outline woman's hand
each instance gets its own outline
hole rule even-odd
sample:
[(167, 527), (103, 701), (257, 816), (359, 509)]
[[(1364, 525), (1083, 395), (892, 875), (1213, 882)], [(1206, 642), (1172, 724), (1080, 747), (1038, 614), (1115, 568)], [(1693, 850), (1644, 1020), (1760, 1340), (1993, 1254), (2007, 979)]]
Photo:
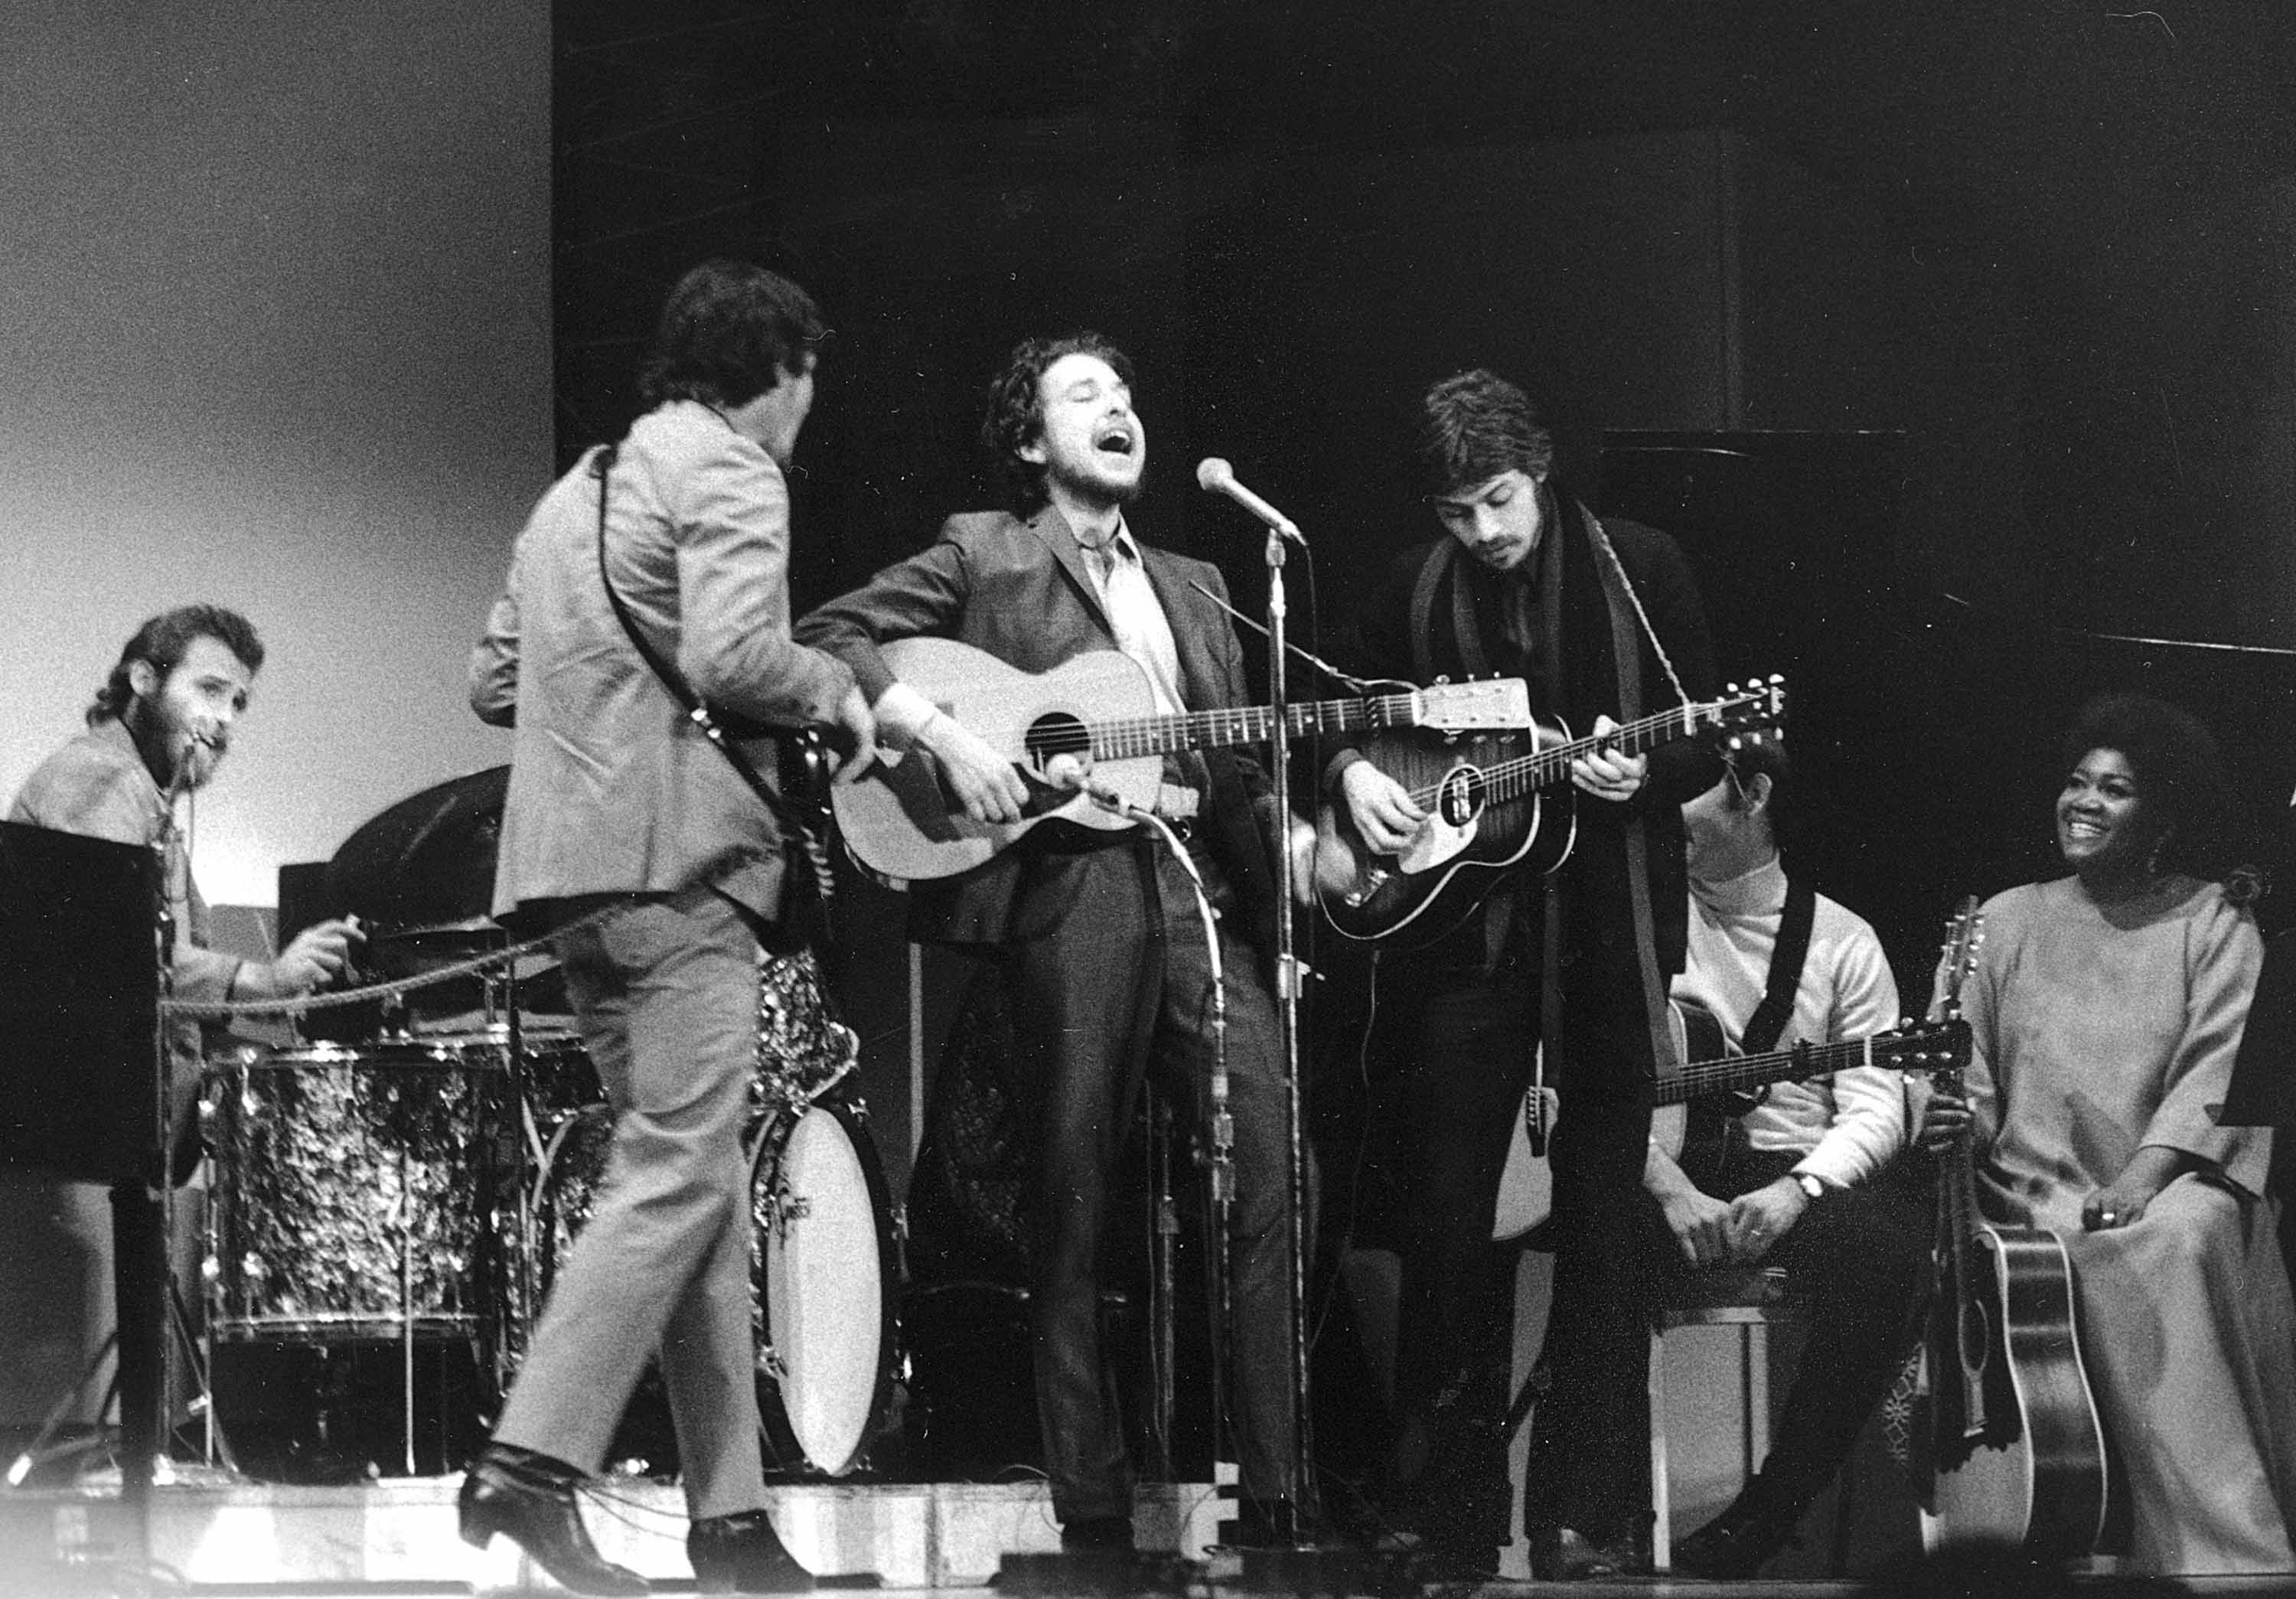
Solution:
[(2129, 1226), (2143, 1218), (2150, 1203), (2175, 1177), (2195, 1163), (2193, 1157), (2162, 1145), (2142, 1146), (2118, 1177), (2084, 1199), (2081, 1213), (2083, 1227), (2090, 1232)]

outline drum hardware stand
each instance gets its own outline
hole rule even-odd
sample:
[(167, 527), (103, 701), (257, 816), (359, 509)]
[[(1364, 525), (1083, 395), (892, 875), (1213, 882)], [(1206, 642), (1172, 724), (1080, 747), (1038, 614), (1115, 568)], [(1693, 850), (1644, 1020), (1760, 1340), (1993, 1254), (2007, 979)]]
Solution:
[[(86, 1362), (79, 1375), (53, 1406), (34, 1437), (11, 1463), (4, 1477), (6, 1488), (20, 1488), (34, 1471), (49, 1462), (111, 1447), (100, 1420), (119, 1398), (119, 1379), (117, 1369), (108, 1380), (97, 1412), (100, 1431), (93, 1437), (52, 1446), (69, 1413), (91, 1385), (99, 1368), (119, 1348), (119, 1332), (115, 1325)], [(200, 1421), (203, 1432), (203, 1463), (236, 1475), (239, 1469), (216, 1414), (211, 1379), (211, 1349), (206, 1340), (194, 1333), (182, 1288), (170, 1269), (168, 1286), (172, 1329), (186, 1357), (197, 1392), (185, 1405), (186, 1418)]]

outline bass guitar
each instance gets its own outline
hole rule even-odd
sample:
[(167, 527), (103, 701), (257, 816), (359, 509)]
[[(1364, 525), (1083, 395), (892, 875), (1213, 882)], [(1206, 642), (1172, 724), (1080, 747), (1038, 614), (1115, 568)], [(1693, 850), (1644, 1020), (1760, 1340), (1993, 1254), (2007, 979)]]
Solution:
[(1550, 873), (1567, 858), (1577, 831), (1569, 780), (1572, 760), (1603, 751), (1634, 756), (1685, 737), (1754, 740), (1783, 721), (1785, 697), (1783, 680), (1775, 676), (1710, 701), (1681, 705), (1591, 736), (1573, 739), (1565, 727), (1546, 725), (1464, 741), (1400, 730), (1375, 734), (1360, 745), (1367, 759), (1402, 785), (1428, 816), (1399, 855), (1377, 855), (1365, 845), (1343, 804), (1325, 804), (1319, 814), (1316, 877), (1321, 907), (1332, 926), (1345, 937), (1409, 948), (1431, 942), (1463, 922), (1505, 873), (1519, 867)]
[[(1116, 650), (1086, 652), (1042, 674), (1026, 673), (972, 646), (945, 639), (915, 636), (885, 645), (884, 659), (898, 676), (1011, 760), (1030, 789), (1031, 800), (1021, 821), (999, 824), (974, 823), (955, 802), (928, 750), (890, 751), (857, 782), (832, 789), (832, 806), (849, 852), (866, 871), (894, 883), (947, 877), (980, 866), (1046, 823), (1110, 831), (1136, 825), (1125, 808), (1152, 809), (1168, 752), (1267, 742), (1275, 728), (1271, 707), (1245, 707), (1160, 715), (1147, 676), (1137, 663)], [(1447, 684), (1370, 697), (1288, 705), (1284, 720), (1292, 735), (1418, 728), (1445, 734), (1531, 726), (1526, 685), (1517, 677)], [(1047, 781), (1047, 767), (1063, 754), (1088, 765), (1093, 794)]]
[[(2108, 1495), (2108, 1465), (2102, 1428), (2079, 1352), (2073, 1267), (2062, 1240), (2054, 1230), (1988, 1224), (1977, 1208), (1972, 1137), (1966, 1129), (1940, 1160), (1937, 1249), (1938, 1291), (1924, 1332), (1913, 1409), (1924, 1547), (1971, 1543), (2016, 1546), (2040, 1559), (2073, 1559), (2094, 1553), (2103, 1534)], [(1955, 917), (1947, 938), (1940, 1014), (1957, 1015), (1959, 990), (1981, 935), (1977, 901), (1971, 896)], [(1958, 1096), (1964, 1095), (1963, 1069), (1958, 1063), (1935, 1075), (1940, 1086)]]
[[(1859, 1066), (1932, 1072), (1967, 1061), (1968, 1026), (1957, 1019), (1906, 1023), (1891, 1032), (1857, 1040), (1809, 1044), (1751, 1054), (1733, 1054), (1718, 1018), (1696, 1001), (1670, 1000), (1672, 1032), (1682, 1067), (1655, 1082), (1652, 1136), (1671, 1158), (1682, 1158), (1692, 1103), (1712, 1098), (1729, 1113), (1742, 1113), (1769, 1085), (1813, 1079)], [(1546, 1151), (1562, 1108), (1558, 1094), (1540, 1082), (1533, 1083), (1517, 1119), (1502, 1177), (1493, 1231), (1494, 1241), (1511, 1242), (1524, 1235), (1552, 1214), (1552, 1181)]]

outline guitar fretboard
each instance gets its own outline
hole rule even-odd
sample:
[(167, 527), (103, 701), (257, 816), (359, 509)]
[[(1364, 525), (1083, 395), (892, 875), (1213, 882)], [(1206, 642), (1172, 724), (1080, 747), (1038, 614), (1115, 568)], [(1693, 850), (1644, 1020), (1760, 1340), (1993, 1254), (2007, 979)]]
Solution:
[[(1718, 701), (1681, 705), (1624, 724), (1607, 732), (1543, 748), (1532, 753), (1503, 760), (1480, 771), (1480, 797), (1485, 803), (1499, 803), (1567, 782), (1572, 760), (1603, 750), (1635, 756), (1695, 733), (1702, 726), (1718, 726), (1726, 712), (1757, 704), (1767, 696), (1758, 694)], [(1413, 791), (1411, 800), (1423, 808), (1431, 808), (1440, 798), (1443, 784)]]
[[(1119, 759), (1268, 741), (1276, 724), (1271, 707), (1257, 706), (1089, 722), (1031, 732), (1028, 739), (1031, 752), (1040, 756), (1089, 753), (1094, 759)], [(1286, 708), (1285, 725), (1291, 737), (1416, 726), (1419, 696), (1406, 693), (1362, 698), (1293, 704)]]
[(1902, 1035), (1883, 1035), (1868, 1038), (1809, 1045), (1759, 1054), (1685, 1063), (1678, 1073), (1658, 1079), (1654, 1102), (1660, 1104), (1681, 1103), (1707, 1095), (1761, 1086), (1783, 1080), (1829, 1075), (1839, 1070), (1865, 1066), (1898, 1063), (1907, 1053), (1920, 1049), (1920, 1040)]

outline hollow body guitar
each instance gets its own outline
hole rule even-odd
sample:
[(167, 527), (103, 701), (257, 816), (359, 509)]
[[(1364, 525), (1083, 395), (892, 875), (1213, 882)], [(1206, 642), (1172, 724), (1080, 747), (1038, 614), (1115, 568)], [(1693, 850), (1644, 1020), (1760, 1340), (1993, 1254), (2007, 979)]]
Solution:
[[(2063, 1242), (2054, 1230), (1988, 1224), (1978, 1211), (1971, 1139), (1965, 1133), (1940, 1160), (1937, 1248), (1938, 1292), (1925, 1327), (1915, 1408), (1915, 1472), (1925, 1548), (1965, 1544), (2013, 1545), (2037, 1557), (2071, 1560), (2095, 1552), (2103, 1533), (2110, 1482), (2103, 1433), (2079, 1349), (2075, 1271)], [(1980, 934), (1974, 897), (1965, 902), (1948, 934), (1944, 1015), (1957, 1015), (1959, 988)], [(1940, 1087), (1964, 1095), (1962, 1070), (1957, 1065), (1936, 1075)]]
[(1321, 906), (1330, 924), (1345, 937), (1409, 949), (1431, 943), (1459, 924), (1508, 872), (1552, 873), (1567, 858), (1577, 834), (1570, 768), (1573, 759), (1602, 750), (1633, 756), (1693, 736), (1756, 737), (1783, 719), (1784, 682), (1775, 676), (1710, 701), (1680, 705), (1595, 735), (1573, 738), (1566, 726), (1552, 724), (1461, 738), (1400, 729), (1375, 733), (1359, 746), (1368, 761), (1402, 785), (1429, 816), (1398, 856), (1374, 855), (1357, 832), (1344, 804), (1326, 804), (1320, 812), (1316, 875)]
[[(1806, 1081), (1852, 1068), (1875, 1066), (1900, 1070), (1937, 1070), (1968, 1057), (1968, 1030), (1961, 1021), (1909, 1022), (1889, 1033), (1861, 1039), (1791, 1046), (1754, 1054), (1739, 1053), (1728, 1043), (1719, 1020), (1697, 1003), (1677, 998), (1669, 1002), (1670, 1026), (1680, 1070), (1660, 1076), (1654, 1086), (1652, 1139), (1696, 1178), (1713, 1168), (1716, 1157), (1704, 1148), (1706, 1134), (1718, 1130), (1722, 1119), (1749, 1111), (1772, 1084)], [(1520, 1239), (1552, 1214), (1552, 1180), (1547, 1149), (1562, 1109), (1560, 1095), (1542, 1081), (1533, 1083), (1517, 1119), (1502, 1176), (1492, 1234), (1496, 1242)], [(1711, 1106), (1715, 1117), (1693, 1117), (1693, 1111)]]
[[(1024, 672), (971, 645), (934, 637), (914, 637), (884, 645), (883, 657), (898, 676), (1011, 761), (1031, 791), (1024, 816), (1012, 824), (973, 823), (955, 803), (931, 756), (921, 748), (890, 756), (854, 783), (832, 789), (832, 805), (849, 851), (865, 870), (894, 883), (944, 878), (980, 866), (1046, 824), (1092, 831), (1128, 829), (1157, 801), (1167, 752), (1269, 742), (1275, 726), (1272, 708), (1261, 706), (1160, 715), (1145, 672), (1116, 650), (1086, 652), (1042, 674)], [(1530, 726), (1526, 685), (1514, 678), (1447, 684), (1389, 694), (1287, 705), (1284, 720), (1292, 735), (1423, 727), (1440, 733)], [(1090, 787), (1103, 798), (1046, 781), (1049, 766), (1057, 756), (1074, 756), (1089, 772)]]

